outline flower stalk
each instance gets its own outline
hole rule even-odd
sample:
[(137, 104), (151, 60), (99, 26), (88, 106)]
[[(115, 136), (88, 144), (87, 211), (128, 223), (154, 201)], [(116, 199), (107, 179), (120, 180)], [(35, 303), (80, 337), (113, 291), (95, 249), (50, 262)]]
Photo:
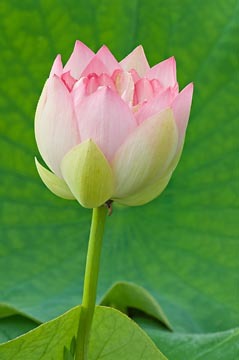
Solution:
[(82, 304), (81, 309), (78, 329), (76, 343), (76, 347), (75, 360), (87, 360), (88, 353), (88, 349), (90, 334), (95, 307), (97, 288), (99, 268), (100, 264), (100, 259), (104, 229), (106, 217), (108, 209), (104, 206), (93, 209), (91, 228), (90, 232), (87, 256), (85, 274), (84, 283)]

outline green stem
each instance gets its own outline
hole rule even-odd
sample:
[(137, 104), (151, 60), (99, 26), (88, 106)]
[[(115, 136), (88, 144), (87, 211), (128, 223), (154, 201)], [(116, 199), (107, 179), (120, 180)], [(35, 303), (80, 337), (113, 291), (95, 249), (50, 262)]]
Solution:
[(104, 228), (107, 212), (107, 208), (103, 206), (93, 209), (92, 220), (89, 240), (85, 274), (82, 304), (81, 309), (78, 330), (76, 342), (76, 349), (75, 360), (87, 360), (87, 356), (90, 333), (93, 318), (95, 307), (97, 287), (99, 268), (100, 262), (100, 258)]

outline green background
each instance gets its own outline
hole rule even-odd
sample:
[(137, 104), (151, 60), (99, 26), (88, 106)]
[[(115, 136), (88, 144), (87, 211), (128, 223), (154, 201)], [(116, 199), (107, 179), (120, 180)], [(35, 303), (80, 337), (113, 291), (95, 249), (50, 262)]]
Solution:
[[(170, 0), (92, 1), (4, 1), (0, 5), (1, 52), (0, 61), (0, 145), (1, 151), (0, 224), (0, 313), (2, 317), (12, 312), (19, 312), (36, 321), (48, 321), (80, 302), (86, 249), (91, 212), (80, 207), (77, 203), (56, 198), (44, 187), (36, 172), (33, 159), (38, 154), (33, 131), (34, 114), (38, 98), (56, 54), (61, 52), (64, 63), (71, 53), (75, 40), (79, 39), (95, 50), (105, 43), (119, 60), (139, 44), (143, 45), (151, 66), (173, 54), (176, 58), (180, 89), (193, 80), (195, 88), (192, 110), (182, 159), (168, 187), (160, 197), (146, 206), (135, 208), (115, 207), (113, 216), (108, 219), (102, 257), (98, 301), (116, 281), (124, 280), (134, 282), (149, 291), (161, 305), (175, 330), (178, 343), (186, 341), (182, 334), (204, 334), (221, 332), (221, 336), (239, 325), (239, 200), (238, 133), (239, 129), (238, 108), (238, 26), (239, 6), (237, 0)], [(136, 318), (170, 359), (180, 359), (169, 353), (176, 340), (166, 334), (160, 335), (159, 325), (140, 316)], [(3, 340), (17, 334), (9, 330), (16, 319), (18, 334), (33, 326), (33, 322), (17, 317), (0, 321), (0, 330), (7, 335)], [(204, 347), (210, 346), (207, 335), (203, 335)], [(233, 360), (238, 348), (227, 357)]]

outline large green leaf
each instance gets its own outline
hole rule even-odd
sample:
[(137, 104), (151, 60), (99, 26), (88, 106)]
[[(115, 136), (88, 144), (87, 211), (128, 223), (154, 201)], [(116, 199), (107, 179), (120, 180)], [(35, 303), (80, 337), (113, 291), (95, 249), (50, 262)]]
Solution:
[(165, 336), (165, 333), (160, 333), (156, 336), (149, 333), (152, 337), (152, 338), (168, 358), (169, 359), (186, 360), (184, 359), (197, 360), (219, 360), (223, 358), (229, 360), (236, 360), (239, 354), (239, 328), (217, 333), (203, 334), (174, 334), (173, 336), (169, 335)]
[[(158, 324), (153, 322), (148, 319), (137, 318), (138, 323), (145, 328), (150, 336), (169, 359), (185, 360), (185, 358), (192, 360), (215, 360), (220, 359), (222, 354), (228, 360), (235, 360), (239, 353), (239, 328), (220, 332), (205, 334), (187, 334), (173, 333), (160, 330)], [(41, 342), (41, 352), (49, 343), (49, 339), (51, 331), (55, 331), (55, 327), (63, 319), (67, 320), (67, 324), (70, 323), (71, 332), (65, 331), (68, 327), (64, 327), (63, 340), (53, 347), (53, 352), (60, 348), (62, 354), (62, 347), (64, 346), (65, 352), (70, 353), (69, 341), (74, 334), (74, 325), (77, 318), (75, 308), (68, 313), (64, 315), (40, 328), (36, 331), (6, 345), (0, 346), (0, 355), (6, 357), (17, 349), (20, 344), (25, 343), (24, 348), (24, 352), (18, 355), (24, 357), (28, 353), (31, 346), (31, 342), (35, 343), (36, 339)], [(19, 316), (11, 317), (1, 320), (0, 325), (0, 342), (8, 341), (34, 328), (38, 325), (30, 320)], [(106, 316), (109, 327), (108, 332), (100, 331), (95, 332), (95, 325), (93, 329), (92, 342), (92, 349), (96, 349), (96, 353), (98, 353), (98, 347), (101, 343), (106, 341), (106, 337), (113, 334), (109, 328), (112, 324), (112, 318)], [(146, 342), (151, 349), (150, 342), (138, 332), (137, 327), (132, 327), (132, 323), (128, 322), (124, 323), (124, 318), (119, 317), (116, 322), (121, 323), (123, 320), (123, 331), (126, 328), (131, 331), (136, 331), (136, 338), (139, 336), (145, 345)], [(98, 315), (98, 323), (102, 320), (102, 316)], [(109, 350), (106, 348), (103, 354)], [(114, 337), (120, 333), (116, 332)], [(98, 339), (99, 335), (103, 337)], [(54, 343), (50, 342), (51, 346)], [(132, 348), (132, 343), (129, 347)], [(41, 336), (39, 340), (39, 333)]]
[(118, 282), (114, 284), (100, 301), (101, 305), (112, 307), (117, 309), (129, 315), (131, 309), (136, 309), (141, 311), (164, 324), (164, 326), (171, 330), (172, 330), (172, 327), (163, 311), (160, 306), (150, 294), (143, 288), (135, 284), (130, 283), (126, 282)]
[(35, 322), (29, 319), (19, 315), (13, 315), (15, 316), (10, 316), (0, 320), (0, 343), (6, 342), (27, 332), (35, 328), (38, 324)]
[(147, 332), (167, 357), (170, 360), (183, 360), (187, 359), (194, 360), (219, 360), (223, 359), (230, 360), (237, 360), (239, 353), (239, 328), (232, 329), (227, 331), (204, 334), (188, 334), (172, 333), (164, 331), (159, 331), (158, 324), (155, 324), (151, 321), (140, 318), (136, 318), (140, 325), (147, 329)]
[(117, 281), (130, 281), (144, 287), (158, 300), (176, 331), (198, 333), (223, 331), (237, 326), (239, 322), (238, 300), (239, 296), (238, 226), (239, 206), (238, 127), (238, 28), (237, 23), (239, 9), (237, 0), (200, 1), (174, 0), (167, 2), (160, 0), (139, 1), (101, 0), (53, 2), (49, 0), (36, 2), (28, 0), (22, 2), (3, 0), (0, 7), (1, 25), (1, 86), (0, 108), (1, 112), (0, 131), (1, 160), (0, 267), (0, 301), (4, 304), (3, 311), (12, 307), (34, 319), (45, 321), (55, 317), (80, 302), (90, 216), (90, 211), (81, 208), (76, 202), (65, 201), (55, 197), (41, 183), (34, 166), (34, 157), (37, 153), (33, 131), (34, 110), (43, 84), (55, 55), (60, 52), (66, 60), (77, 37), (95, 49), (105, 42), (119, 59), (141, 42), (144, 46), (151, 64), (172, 55), (176, 55), (180, 88), (193, 79), (195, 83), (195, 95), (185, 148), (181, 162), (163, 196), (146, 206), (137, 208), (124, 208), (115, 206), (113, 216), (108, 219), (102, 259), (98, 299)]
[[(95, 312), (90, 340), (88, 360), (99, 360), (103, 359), (110, 360), (139, 360), (143, 359), (148, 360), (166, 360), (165, 356), (162, 355), (147, 335), (130, 319), (117, 310), (105, 307), (97, 307)], [(65, 360), (70, 351), (71, 343), (77, 332), (79, 313), (79, 307), (78, 307), (57, 318), (42, 325), (25, 335), (4, 344), (0, 345), (0, 356), (1, 360), (7, 360), (11, 359), (18, 360), (51, 360), (55, 359), (60, 360)]]

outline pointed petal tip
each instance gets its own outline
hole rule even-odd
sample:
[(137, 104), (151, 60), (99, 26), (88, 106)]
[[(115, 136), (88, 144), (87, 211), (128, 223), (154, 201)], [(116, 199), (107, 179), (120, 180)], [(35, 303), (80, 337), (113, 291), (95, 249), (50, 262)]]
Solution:
[(56, 58), (55, 59), (55, 60), (60, 61), (61, 61), (61, 54), (57, 54)]
[(176, 60), (175, 56), (171, 56), (169, 59), (171, 62), (172, 66), (174, 66), (175, 67), (175, 71), (176, 71)]
[(116, 69), (120, 69), (121, 67), (109, 48), (105, 45), (105, 44), (101, 46), (101, 48), (97, 51), (96, 55), (101, 62), (105, 65), (106, 68), (108, 73), (110, 73), (111, 76)]
[[(194, 83), (192, 82), (188, 84), (184, 89), (184, 91), (187, 91), (191, 98), (192, 98), (194, 90)], [(192, 102), (192, 99), (191, 100)]]
[(136, 47), (134, 50), (143, 51), (144, 53), (144, 49), (142, 44), (140, 44), (137, 46)]
[(99, 49), (97, 52), (104, 50), (106, 50), (110, 51), (107, 45), (105, 44), (103, 44)]
[(61, 54), (58, 54), (55, 59), (52, 66), (49, 77), (53, 77), (55, 74), (59, 76), (61, 76), (61, 75), (63, 71), (63, 65), (62, 63)]
[(152, 80), (157, 79), (164, 88), (170, 87), (174, 87), (177, 82), (176, 69), (176, 60), (174, 56), (172, 56), (160, 62), (152, 67), (147, 71), (146, 76), (147, 77)]
[(83, 47), (84, 47), (88, 48), (86, 44), (79, 40), (76, 40), (74, 45), (74, 49), (79, 49)]
[(138, 45), (137, 47), (133, 49), (131, 53), (127, 55), (124, 59), (121, 60), (120, 64), (125, 71), (129, 71), (133, 69), (137, 71), (140, 76), (140, 77), (144, 77), (147, 72), (150, 68), (149, 64), (142, 45)]
[(190, 87), (190, 90), (191, 88), (193, 92), (194, 88), (194, 82), (192, 82), (187, 85), (188, 86)]
[[(106, 56), (109, 55), (107, 56), (112, 56), (113, 59), (114, 57), (114, 56), (109, 48), (106, 44), (103, 44), (96, 53), (96, 55)], [(102, 62), (103, 59), (104, 58), (100, 58)]]
[(79, 46), (83, 43), (81, 41), (77, 39), (75, 42), (74, 48), (75, 47)]
[(75, 79), (79, 79), (82, 72), (94, 55), (95, 55), (93, 51), (87, 47), (84, 43), (79, 40), (76, 40), (73, 51), (72, 52), (66, 64), (65, 63), (64, 71), (71, 71), (71, 77), (72, 75)]
[(172, 107), (178, 128), (179, 132), (179, 146), (182, 146), (181, 145), (184, 140), (186, 130), (188, 122), (191, 109), (193, 93), (194, 85), (191, 81), (179, 94), (178, 94), (172, 103), (171, 107)]
[(75, 49), (76, 50), (78, 51), (79, 50), (81, 51), (83, 49), (90, 51), (92, 53), (94, 53), (85, 43), (79, 40), (76, 40), (74, 46), (74, 48), (73, 53)]
[(171, 56), (167, 58), (166, 59), (161, 61), (159, 64), (161, 63), (162, 64), (166, 65), (166, 64), (171, 66), (173, 68), (175, 67), (176, 69), (176, 60), (175, 56)]
[(95, 54), (88, 63), (81, 74), (81, 77), (87, 77), (89, 74), (94, 73), (99, 76), (103, 73), (107, 73), (107, 68), (104, 63), (98, 55), (99, 54)]
[(71, 200), (75, 200), (75, 198), (68, 187), (64, 180), (60, 178), (40, 164), (36, 157), (34, 157), (36, 167), (39, 175), (42, 181), (49, 190), (55, 195), (64, 199)]
[(145, 58), (146, 59), (147, 59), (146, 56), (145, 51), (143, 45), (140, 44), (132, 51), (135, 52), (139, 54)]
[(184, 94), (184, 96), (188, 96), (192, 97), (194, 89), (194, 83), (192, 82), (190, 83), (183, 88), (180, 93)]

